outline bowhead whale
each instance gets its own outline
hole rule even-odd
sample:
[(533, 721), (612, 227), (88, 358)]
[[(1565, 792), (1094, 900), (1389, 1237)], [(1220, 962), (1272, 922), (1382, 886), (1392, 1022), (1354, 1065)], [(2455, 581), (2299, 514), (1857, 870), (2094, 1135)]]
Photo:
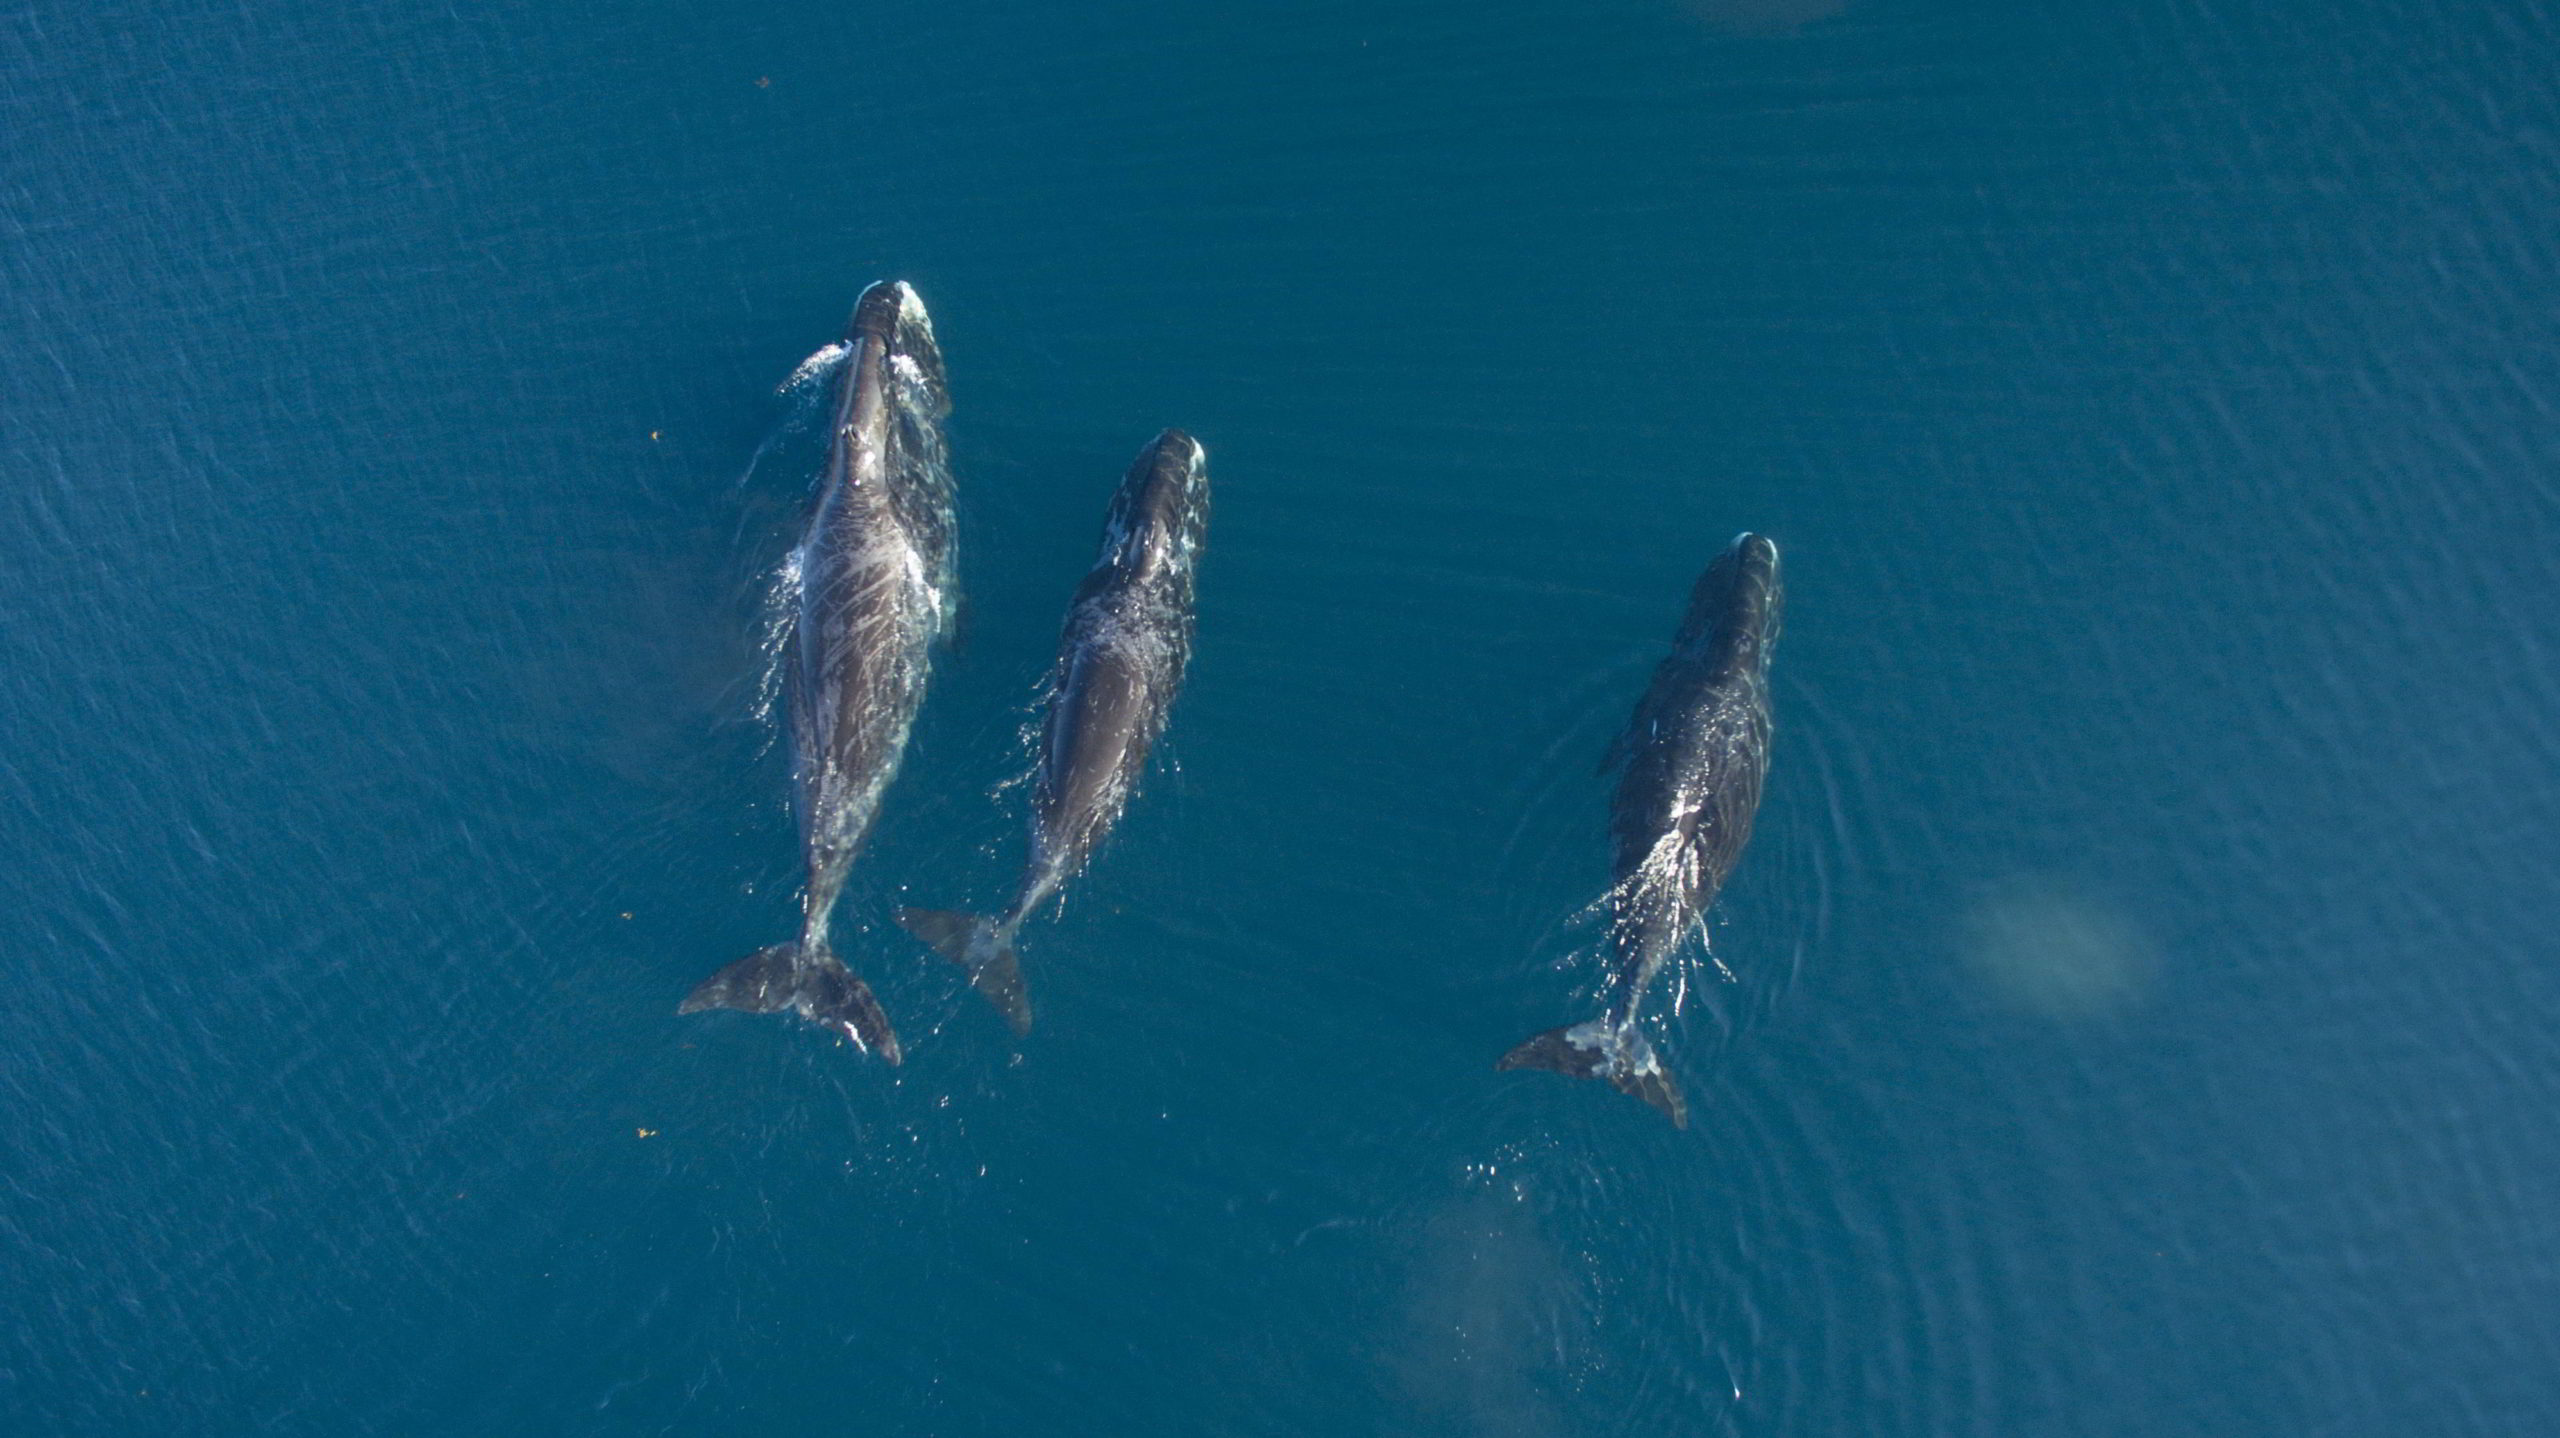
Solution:
[(1186, 666), (1194, 630), (1194, 569), (1205, 531), (1209, 482), (1202, 447), (1182, 430), (1166, 430), (1140, 454), (1112, 500), (1098, 558), (1071, 601), (1048, 691), (1033, 793), (1029, 855), (1012, 903), (1001, 916), (903, 908), (898, 921), (970, 972), (973, 982), (1021, 1034), (1032, 1024), (1014, 940), (1028, 917), (1080, 872), (1121, 815), (1165, 722)]
[(824, 475), (796, 560), (800, 586), (787, 672), (795, 799), (806, 872), (800, 936), (728, 965), (692, 991), (679, 1012), (726, 1008), (765, 1013), (791, 1009), (896, 1065), (903, 1056), (896, 1034), (871, 989), (834, 955), (828, 937), (830, 917), (899, 764), (928, 680), (932, 646), (948, 623), (953, 563), (952, 483), (940, 424), (949, 407), (942, 361), (925, 308), (907, 284), (883, 281), (864, 290), (849, 324)]
[(1615, 880), (1607, 898), (1610, 975), (1602, 1014), (1585, 1022), (1540, 1033), (1503, 1055), (1497, 1069), (1535, 1068), (1606, 1080), (1686, 1126), (1686, 1100), (1639, 1027), (1643, 1001), (1655, 977), (1695, 932), (1749, 839), (1763, 787), (1772, 731), (1767, 671), (1780, 624), (1781, 588), (1777, 546), (1762, 535), (1739, 535), (1696, 582), (1683, 625), (1609, 758), (1621, 772), (1611, 811)]

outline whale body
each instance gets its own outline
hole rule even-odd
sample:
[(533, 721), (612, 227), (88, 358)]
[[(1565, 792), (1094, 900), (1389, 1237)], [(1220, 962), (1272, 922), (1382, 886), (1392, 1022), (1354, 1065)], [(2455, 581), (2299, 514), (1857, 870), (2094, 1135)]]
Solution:
[(764, 1013), (792, 1010), (895, 1065), (903, 1056), (896, 1034), (870, 987), (845, 966), (828, 944), (829, 919), (901, 760), (929, 678), (932, 647), (948, 626), (953, 566), (952, 484), (941, 423), (950, 408), (942, 361), (924, 305), (904, 282), (881, 282), (865, 290), (848, 325), (828, 455), (812, 515), (795, 555), (800, 586), (787, 671), (795, 802), (806, 874), (800, 935), (727, 966), (691, 991), (679, 1012), (725, 1008)]
[(1611, 810), (1615, 880), (1607, 897), (1609, 978), (1602, 1014), (1584, 1022), (1539, 1033), (1502, 1056), (1497, 1069), (1534, 1068), (1605, 1080), (1686, 1127), (1686, 1100), (1639, 1027), (1644, 1001), (1655, 978), (1693, 933), (1703, 937), (1702, 919), (1748, 843), (1763, 790), (1772, 733), (1767, 671), (1778, 634), (1782, 596), (1777, 547), (1763, 535), (1738, 535), (1696, 582), (1682, 627), (1609, 756), (1620, 775)]
[(1112, 500), (1099, 555), (1072, 600), (1048, 690), (1033, 792), (1029, 856), (1007, 912), (994, 916), (905, 908), (896, 916), (903, 925), (969, 971), (974, 984), (1021, 1034), (1033, 1021), (1014, 945), (1026, 920), (1081, 871), (1122, 814), (1165, 723), (1188, 661), (1194, 629), (1194, 570), (1205, 531), (1209, 485), (1204, 451), (1191, 435), (1169, 428), (1141, 452)]

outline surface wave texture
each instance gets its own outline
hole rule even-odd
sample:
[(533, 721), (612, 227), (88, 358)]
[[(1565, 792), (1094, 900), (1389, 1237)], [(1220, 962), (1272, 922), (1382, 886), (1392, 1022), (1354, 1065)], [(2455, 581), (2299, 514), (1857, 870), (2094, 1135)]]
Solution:
[[(0, 1431), (33, 1434), (925, 1434), (2546, 1435), (2560, 1403), (2555, 895), (2560, 756), (2560, 336), (2560, 21), (2549, 4), (2266, 6), (1842, 0), (685, 7), (104, 3), (0, 14), (0, 548), (1, 849)], [(802, 1025), (672, 1012), (701, 973), (790, 929), (798, 877), (767, 605), (823, 446), (823, 382), (781, 386), (875, 277), (913, 282), (949, 356), (965, 611), (835, 931), (909, 1042), (893, 1071)], [(1686, 1133), (1602, 1086), (1490, 1070), (1503, 1047), (1595, 1004), (1609, 780), (1597, 772), (1708, 558), (1746, 528), (1787, 554), (1769, 794), (1698, 963), (1654, 1039), (1690, 1094)], [(1037, 943), (1040, 1026), (1021, 1044), (889, 915), (901, 904), (999, 905), (1020, 859), (1027, 710), (1128, 455), (1167, 424), (1201, 436), (1218, 474), (1193, 666), (1143, 793)]]

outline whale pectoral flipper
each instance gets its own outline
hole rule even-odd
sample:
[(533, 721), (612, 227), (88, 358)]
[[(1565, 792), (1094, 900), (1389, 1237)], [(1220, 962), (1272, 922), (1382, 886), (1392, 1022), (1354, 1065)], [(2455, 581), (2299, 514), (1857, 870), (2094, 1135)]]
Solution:
[(678, 1008), (680, 1015), (723, 1008), (755, 1013), (776, 1013), (791, 1008), (818, 1025), (833, 1029), (894, 1066), (902, 1061), (902, 1049), (891, 1024), (870, 988), (825, 949), (809, 956), (796, 942), (771, 946), (723, 968), (694, 989)]
[(1613, 1029), (1601, 1020), (1543, 1031), (1506, 1052), (1495, 1066), (1497, 1070), (1540, 1069), (1575, 1077), (1603, 1079), (1622, 1092), (1641, 1099), (1685, 1130), (1687, 1114), (1684, 1095), (1642, 1035), (1630, 1029)]
[(897, 911), (896, 920), (943, 956), (968, 970), (973, 986), (1001, 1012), (1018, 1037), (1029, 1033), (1032, 1017), (1011, 932), (997, 919), (960, 912), (903, 908)]

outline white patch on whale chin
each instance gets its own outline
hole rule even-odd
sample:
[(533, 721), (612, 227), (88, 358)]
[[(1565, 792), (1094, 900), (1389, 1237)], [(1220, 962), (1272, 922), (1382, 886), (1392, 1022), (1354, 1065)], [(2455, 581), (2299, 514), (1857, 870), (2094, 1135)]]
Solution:
[(890, 358), (890, 363), (903, 383), (921, 388), (926, 382), (924, 372), (912, 357), (905, 353), (895, 353)]

